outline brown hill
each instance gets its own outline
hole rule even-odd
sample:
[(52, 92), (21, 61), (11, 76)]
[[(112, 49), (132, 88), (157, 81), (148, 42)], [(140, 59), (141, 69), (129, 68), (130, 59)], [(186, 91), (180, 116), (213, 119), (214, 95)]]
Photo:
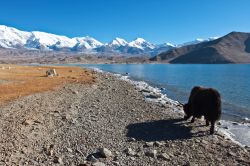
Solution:
[(152, 61), (164, 62), (173, 63), (190, 63), (213, 64), (236, 63), (250, 63), (250, 33), (236, 32), (232, 32), (222, 37), (212, 41), (200, 43), (199, 44), (191, 45), (186, 46), (174, 49), (164, 53), (158, 55), (150, 59)]

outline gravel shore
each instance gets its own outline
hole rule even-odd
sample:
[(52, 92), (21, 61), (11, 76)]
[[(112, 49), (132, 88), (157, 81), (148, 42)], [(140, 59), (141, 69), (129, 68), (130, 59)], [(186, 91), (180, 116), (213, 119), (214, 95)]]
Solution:
[(198, 120), (192, 124), (182, 120), (183, 114), (173, 111), (175, 108), (171, 105), (160, 106), (149, 102), (145, 102), (144, 97), (141, 92), (137, 91), (134, 86), (125, 81), (119, 80), (110, 74), (96, 73), (96, 83), (91, 85), (75, 84), (69, 84), (55, 91), (40, 93), (24, 97), (2, 106), (0, 110), (0, 165), (92, 165), (96, 166), (111, 165), (192, 165), (250, 165), (250, 147), (243, 148), (229, 140), (225, 139), (222, 134), (209, 135), (209, 127), (206, 127), (204, 121)]

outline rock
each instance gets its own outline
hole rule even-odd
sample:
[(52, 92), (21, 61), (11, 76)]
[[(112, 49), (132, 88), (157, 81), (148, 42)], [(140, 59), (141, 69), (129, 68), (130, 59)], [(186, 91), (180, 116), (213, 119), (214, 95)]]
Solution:
[(143, 92), (150, 93), (151, 91), (147, 89), (143, 89), (139, 91)]
[(130, 148), (127, 148), (125, 151), (126, 154), (130, 156), (135, 156), (136, 154), (137, 153)]
[(72, 91), (73, 94), (78, 94), (78, 91)]
[(159, 147), (164, 145), (164, 143), (162, 142), (156, 141), (154, 144)]
[(157, 152), (156, 150), (150, 150), (146, 152), (145, 151), (145, 155), (149, 157), (156, 158)]
[(119, 166), (120, 164), (120, 163), (116, 161), (112, 161), (112, 162), (115, 166)]
[(227, 153), (229, 154), (227, 155), (233, 156), (237, 156), (236, 153), (235, 153), (231, 151)]
[(54, 149), (54, 145), (52, 143), (51, 145), (46, 147), (45, 149), (48, 156), (53, 156), (54, 152), (53, 147)]
[(92, 166), (89, 164), (85, 163), (81, 163), (77, 166)]
[(146, 142), (145, 145), (147, 147), (153, 147), (154, 143), (155, 142)]
[(201, 143), (204, 144), (208, 144), (208, 141), (204, 140), (202, 140)]
[(53, 77), (59, 75), (57, 74), (55, 69), (50, 69), (46, 71), (46, 76), (49, 77)]
[(70, 148), (67, 148), (67, 151), (71, 153), (74, 151)]
[(187, 144), (187, 143), (183, 141), (180, 143), (184, 146), (188, 145)]
[(198, 139), (195, 139), (196, 144), (197, 143), (198, 143), (202, 142)]
[(70, 115), (66, 114), (61, 116), (62, 118), (62, 120), (70, 120)]
[(135, 161), (135, 157), (130, 157), (130, 160)]
[(238, 125), (240, 124), (236, 122), (232, 122), (233, 125)]
[(61, 157), (55, 157), (54, 159), (54, 163), (62, 164), (63, 162)]
[(49, 156), (53, 156), (54, 152), (53, 149), (49, 149), (47, 152), (47, 153)]
[(25, 120), (25, 122), (24, 120), (22, 124), (27, 126), (28, 125), (32, 125), (33, 123), (33, 121), (31, 120)]
[(161, 153), (163, 154), (159, 154), (158, 157), (159, 158), (166, 160), (170, 160), (170, 157), (165, 153)]
[(93, 162), (97, 162), (98, 161), (95, 157), (95, 156), (91, 154), (92, 155), (88, 155), (87, 158), (87, 160)]
[(96, 162), (91, 165), (93, 166), (105, 166), (105, 164), (101, 162)]
[(137, 140), (134, 138), (129, 138), (128, 141), (131, 142), (135, 142)]
[(151, 93), (145, 97), (149, 98), (156, 99), (158, 98), (161, 98), (161, 94), (154, 93)]
[(118, 159), (118, 156), (115, 156), (113, 159), (113, 161), (118, 161), (119, 157)]
[(100, 155), (105, 158), (107, 158), (113, 156), (112, 153), (109, 149), (105, 148), (101, 148), (100, 150), (99, 148)]

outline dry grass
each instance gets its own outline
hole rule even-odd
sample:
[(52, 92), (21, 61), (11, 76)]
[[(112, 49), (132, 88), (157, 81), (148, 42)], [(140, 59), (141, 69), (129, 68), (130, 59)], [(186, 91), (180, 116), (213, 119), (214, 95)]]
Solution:
[[(93, 83), (95, 80), (91, 73), (79, 67), (39, 67), (27, 66), (5, 65), (0, 65), (0, 104), (16, 99), (19, 97), (29, 95), (35, 93), (53, 90), (56, 88), (68, 83), (81, 83), (85, 84), (89, 83)], [(46, 77), (46, 71), (51, 68), (54, 68), (59, 75), (55, 77)]]

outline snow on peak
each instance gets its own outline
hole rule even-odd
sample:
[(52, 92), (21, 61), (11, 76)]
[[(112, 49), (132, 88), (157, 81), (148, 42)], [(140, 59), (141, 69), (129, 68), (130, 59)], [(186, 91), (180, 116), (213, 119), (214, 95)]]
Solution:
[(99, 47), (103, 45), (104, 44), (99, 41), (91, 37), (87, 36), (85, 37), (76, 37), (72, 39), (75, 40), (77, 43), (77, 47), (82, 47), (87, 49), (91, 49)]
[(139, 48), (143, 50), (147, 48), (150, 49), (154, 49), (155, 47), (156, 46), (146, 41), (145, 39), (141, 38), (136, 38), (135, 40), (130, 42), (129, 45), (129, 46)]
[(116, 38), (109, 43), (110, 46), (124, 46), (128, 44), (129, 43), (125, 40), (121, 38), (116, 37)]
[(33, 35), (31, 40), (36, 41), (40, 43), (40, 45), (42, 45), (46, 47), (55, 46), (59, 48), (61, 48), (68, 47), (68, 48), (72, 47), (77, 43), (74, 40), (65, 36), (61, 36), (48, 33), (36, 31), (33, 31), (32, 33)]
[(187, 46), (188, 45), (192, 45), (204, 42), (206, 42), (218, 39), (220, 37), (210, 37), (207, 39), (198, 38), (193, 41), (182, 43), (184, 44), (179, 44), (178, 47)]
[(215, 40), (221, 37), (216, 36), (214, 37), (209, 37), (208, 40), (210, 41)]
[[(94, 50), (99, 50), (97, 48), (101, 48), (100, 50), (105, 50), (117, 51), (123, 53), (130, 53), (135, 54), (156, 52), (157, 54), (159, 51), (171, 49), (173, 47), (178, 47), (214, 40), (219, 37), (211, 37), (207, 39), (201, 39), (199, 38), (193, 41), (189, 42), (179, 45), (174, 45), (170, 43), (166, 43), (158, 45), (154, 45), (142, 38), (137, 38), (129, 43), (125, 40), (121, 38), (117, 37), (109, 43), (105, 45), (99, 41), (93, 38), (88, 36), (84, 37), (78, 37), (70, 38), (65, 36), (57, 35), (49, 33), (37, 31), (29, 32), (19, 30), (15, 28), (9, 27), (4, 25), (0, 25), (0, 47), (11, 48), (21, 48), (34, 49), (57, 50), (61, 50), (84, 51), (85, 49), (89, 51)], [(105, 49), (106, 45), (109, 48)], [(125, 47), (119, 47), (123, 45)], [(102, 49), (101, 46), (105, 47)]]
[(157, 46), (162, 47), (175, 47), (177, 46), (171, 43), (167, 42), (167, 43), (160, 44)]
[(31, 34), (32, 33), (28, 32), (21, 31), (15, 28), (4, 26), (6, 25), (0, 25), (0, 46), (8, 48), (10, 47), (17, 46), (21, 46), (25, 44), (27, 40), (31, 35)]

